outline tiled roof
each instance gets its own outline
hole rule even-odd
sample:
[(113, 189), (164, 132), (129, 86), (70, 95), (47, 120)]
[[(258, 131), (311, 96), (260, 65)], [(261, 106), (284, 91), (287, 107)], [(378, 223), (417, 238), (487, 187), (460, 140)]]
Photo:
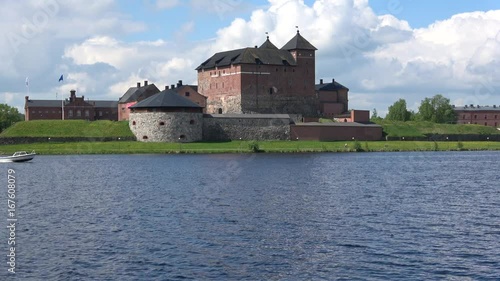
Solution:
[(259, 48), (260, 49), (273, 49), (278, 50), (278, 48), (271, 42), (270, 41), (268, 36), (266, 40)]
[(454, 107), (454, 110), (457, 111), (500, 111), (500, 105), (496, 106), (497, 105), (491, 106), (477, 106), (479, 105), (471, 107), (471, 106), (464, 107), (466, 106), (458, 106)]
[(204, 114), (204, 118), (216, 118), (220, 119), (229, 118), (253, 119), (291, 119), (290, 115), (286, 114)]
[(317, 48), (316, 48), (303, 37), (300, 34), (298, 30), (297, 33), (295, 37), (294, 37), (281, 48), (283, 50), (288, 50), (286, 51), (293, 50), (317, 50)]
[(153, 93), (157, 93), (161, 91), (153, 84), (148, 84), (150, 85), (139, 87), (132, 87), (128, 89), (124, 95), (120, 98), (119, 103), (126, 103), (135, 101), (139, 100), (142, 96), (148, 93), (150, 94)]
[(345, 89), (349, 90), (348, 88), (339, 83), (335, 81), (330, 83), (316, 84), (315, 87), (316, 91), (333, 91), (341, 89)]
[[(29, 100), (25, 105), (25, 106), (30, 107), (61, 107), (62, 105), (61, 100)], [(117, 108), (118, 106), (118, 102), (116, 101), (102, 100), (87, 100), (84, 102), (90, 105), (94, 105), (94, 107), (107, 107), (112, 108), (110, 107)], [(69, 103), (69, 101), (65, 101), (64, 104), (66, 107)]]
[(275, 65), (296, 65), (296, 61), (288, 51), (284, 50), (264, 48), (245, 48), (217, 53), (197, 67), (196, 70), (213, 68), (217, 66), (228, 66), (232, 64), (252, 64)]
[(174, 108), (172, 107), (179, 108), (201, 108), (201, 106), (182, 96), (177, 94), (173, 89), (167, 89), (141, 101), (130, 107), (131, 108)]

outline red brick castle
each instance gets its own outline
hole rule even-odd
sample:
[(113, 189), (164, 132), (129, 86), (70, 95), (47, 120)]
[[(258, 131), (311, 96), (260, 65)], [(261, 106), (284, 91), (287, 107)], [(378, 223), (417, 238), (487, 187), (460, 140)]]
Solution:
[[(332, 81), (332, 91), (336, 91), (341, 88), (345, 93), (343, 99), (333, 98), (318, 94), (319, 89), (315, 83), (315, 54), (316, 48), (298, 33), (279, 50), (268, 38), (260, 47), (238, 49), (217, 53), (197, 67), (198, 75), (198, 92), (207, 97), (207, 113), (254, 113), (277, 114), (298, 114), (309, 117), (325, 116), (331, 116), (347, 112), (347, 93), (348, 89)], [(325, 112), (334, 109), (335, 112)], [(325, 86), (321, 83), (321, 89)]]

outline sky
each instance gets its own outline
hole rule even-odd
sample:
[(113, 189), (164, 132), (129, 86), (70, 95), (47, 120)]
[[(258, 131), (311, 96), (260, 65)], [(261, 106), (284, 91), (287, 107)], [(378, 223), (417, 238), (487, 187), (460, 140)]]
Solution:
[[(333, 79), (349, 88), (349, 108), (354, 109), (377, 110), (380, 115), (385, 115), (388, 107), (400, 98), (406, 99), (409, 109), (416, 110), (422, 99), (440, 94), (450, 99), (452, 104), (500, 105), (500, 1), (493, 0), (275, 0), (82, 0), (4, 0), (0, 14), (0, 103), (6, 103), (24, 112), (24, 96), (29, 95), (31, 99), (60, 99), (68, 96), (71, 89), (90, 99), (116, 100), (130, 88), (147, 79), (161, 89), (180, 80), (185, 84), (197, 84), (196, 67), (216, 52), (259, 45), (265, 41), (267, 32), (272, 42), (279, 48), (295, 35), (297, 25), (302, 36), (318, 48), (316, 59), (316, 81)], [(58, 81), (62, 74), (65, 80)]]

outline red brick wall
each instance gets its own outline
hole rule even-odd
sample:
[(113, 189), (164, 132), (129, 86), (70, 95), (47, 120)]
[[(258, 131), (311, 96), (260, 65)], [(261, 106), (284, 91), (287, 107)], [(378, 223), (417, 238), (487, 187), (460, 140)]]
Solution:
[(25, 119), (26, 121), (35, 120), (61, 120), (62, 116), (61, 117), (61, 112), (62, 108), (60, 107), (27, 107), (29, 108), (25, 108)]
[(203, 107), (205, 109), (202, 111), (206, 112), (207, 100), (207, 98), (196, 91), (190, 86), (186, 85), (184, 85), (179, 87), (175, 88), (175, 91), (180, 95), (187, 98), (193, 102)]
[(474, 124), (490, 126), (496, 127), (500, 127), (500, 109), (496, 111), (492, 110), (493, 111), (469, 111), (471, 110), (463, 111), (456, 111), (457, 115), (457, 124)]

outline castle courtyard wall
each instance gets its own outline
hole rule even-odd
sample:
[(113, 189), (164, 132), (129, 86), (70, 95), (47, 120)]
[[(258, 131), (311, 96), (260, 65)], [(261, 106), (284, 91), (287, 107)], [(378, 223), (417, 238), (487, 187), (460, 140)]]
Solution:
[(254, 114), (250, 115), (240, 114), (233, 114), (215, 115), (205, 114), (203, 120), (203, 141), (217, 141), (240, 140), (290, 140), (290, 122), (292, 122), (289, 115), (282, 114), (276, 115)]

